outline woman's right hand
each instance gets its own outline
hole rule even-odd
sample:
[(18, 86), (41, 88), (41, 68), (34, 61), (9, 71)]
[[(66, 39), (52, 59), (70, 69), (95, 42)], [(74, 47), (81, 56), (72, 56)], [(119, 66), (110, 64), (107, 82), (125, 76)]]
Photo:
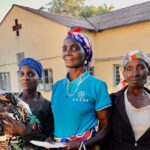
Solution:
[(2, 127), (4, 131), (5, 132), (6, 132), (14, 136), (23, 136), (24, 134), (24, 132), (26, 128), (24, 124), (22, 122), (15, 120), (9, 116), (7, 115), (2, 115), (3, 125), (3, 127)]
[(63, 150), (78, 150), (80, 146), (81, 142), (77, 141), (71, 141), (64, 144), (67, 146), (62, 149)]

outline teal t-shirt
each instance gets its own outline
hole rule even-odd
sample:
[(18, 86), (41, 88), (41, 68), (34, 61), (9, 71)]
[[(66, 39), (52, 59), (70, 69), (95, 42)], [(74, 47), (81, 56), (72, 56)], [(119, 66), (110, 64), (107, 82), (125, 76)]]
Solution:
[(108, 107), (111, 106), (111, 103), (106, 84), (105, 82), (99, 79), (96, 79), (94, 76), (90, 75), (88, 71), (85, 71), (81, 76), (70, 82), (68, 78), (66, 78), (55, 83), (53, 90), (52, 99), (52, 109), (54, 117), (54, 136), (60, 138), (72, 136), (74, 135), (81, 134), (88, 130), (93, 128), (98, 124), (98, 120), (96, 115), (96, 111), (98, 111)]

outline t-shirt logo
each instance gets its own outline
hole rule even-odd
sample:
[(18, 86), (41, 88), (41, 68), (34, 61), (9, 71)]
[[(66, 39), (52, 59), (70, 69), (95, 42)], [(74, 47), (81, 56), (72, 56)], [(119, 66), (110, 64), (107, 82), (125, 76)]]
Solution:
[(85, 96), (85, 92), (83, 91), (79, 91), (78, 94), (79, 99), (80, 98), (84, 98)]
[(77, 102), (81, 102), (88, 103), (89, 101), (88, 97), (87, 99), (84, 91), (79, 91), (76, 98), (75, 96), (72, 100), (73, 101)]

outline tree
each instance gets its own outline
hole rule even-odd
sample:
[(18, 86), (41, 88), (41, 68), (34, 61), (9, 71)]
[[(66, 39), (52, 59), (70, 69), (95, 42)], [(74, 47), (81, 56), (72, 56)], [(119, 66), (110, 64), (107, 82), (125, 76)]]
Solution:
[(50, 6), (49, 11), (52, 12), (64, 14), (68, 15), (77, 16), (78, 16), (81, 9), (84, 5), (85, 0), (54, 0), (48, 4)]
[(113, 5), (108, 6), (105, 4), (101, 5), (103, 6), (97, 6), (99, 7), (93, 6), (86, 6), (82, 8), (80, 13), (79, 16), (86, 18), (95, 16), (110, 12), (111, 11), (115, 8), (114, 7)]
[(80, 14), (79, 12), (79, 16), (86, 18), (94, 16), (98, 15), (97, 14), (97, 7), (95, 6), (86, 6), (82, 8)]
[(113, 10), (114, 8), (115, 7), (111, 4), (112, 5), (108, 6), (104, 3), (102, 6), (98, 6), (97, 10), (98, 8), (98, 12), (99, 16), (101, 14), (107, 13)]
[[(85, 6), (84, 4), (86, 0), (52, 0), (52, 2), (48, 3), (47, 6), (46, 6), (49, 12), (53, 12), (63, 14), (72, 16), (88, 18), (89, 17), (95, 16), (106, 13), (112, 11), (112, 9), (115, 7), (112, 5), (108, 6), (105, 4), (104, 4), (101, 6)], [(39, 8), (41, 9), (41, 10), (45, 8), (43, 7)]]

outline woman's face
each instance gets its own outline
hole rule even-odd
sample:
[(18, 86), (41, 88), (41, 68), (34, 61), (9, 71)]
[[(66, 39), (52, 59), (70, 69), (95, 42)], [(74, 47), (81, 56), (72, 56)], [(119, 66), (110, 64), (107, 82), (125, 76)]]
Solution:
[(133, 60), (128, 63), (125, 68), (124, 71), (123, 76), (124, 74), (124, 78), (127, 82), (129, 87), (144, 87), (144, 83), (145, 84), (147, 79), (148, 73), (149, 72), (147, 67), (144, 61), (143, 61), (139, 59), (135, 59), (137, 60)]
[(62, 53), (63, 51), (63, 58), (65, 62), (66, 66), (66, 67), (71, 68), (75, 68), (82, 67), (84, 64), (86, 57), (86, 55), (83, 49), (78, 42), (74, 39), (65, 39), (64, 41), (63, 48)]
[(37, 74), (31, 67), (27, 66), (23, 66), (20, 70), (19, 72), (19, 76), (20, 82), (22, 86), (23, 90), (35, 90), (37, 88), (38, 84), (39, 78)]

